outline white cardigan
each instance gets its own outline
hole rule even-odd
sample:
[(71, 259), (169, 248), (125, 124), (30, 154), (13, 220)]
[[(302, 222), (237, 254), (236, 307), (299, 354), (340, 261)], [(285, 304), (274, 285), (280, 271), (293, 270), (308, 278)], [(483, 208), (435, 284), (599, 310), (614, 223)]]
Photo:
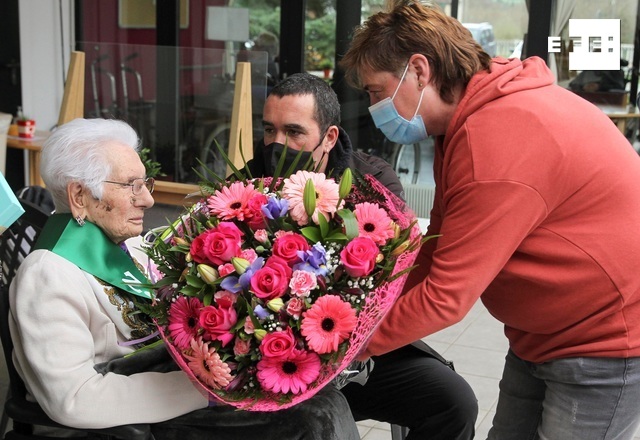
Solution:
[(64, 425), (79, 428), (96, 428), (135, 423), (154, 423), (164, 421), (207, 406), (208, 400), (190, 381), (182, 371), (166, 373), (147, 372), (126, 376), (110, 373), (103, 375), (96, 372), (94, 365), (120, 357), (131, 352), (133, 348), (120, 346), (117, 342), (129, 339), (131, 330), (122, 317), (122, 311), (114, 303), (113, 289), (102, 285), (92, 276), (58, 255), (46, 250), (38, 250), (31, 253), (22, 264), (10, 288), (10, 300), (11, 312), (9, 320), (14, 346), (14, 362), (30, 393), (52, 419)]

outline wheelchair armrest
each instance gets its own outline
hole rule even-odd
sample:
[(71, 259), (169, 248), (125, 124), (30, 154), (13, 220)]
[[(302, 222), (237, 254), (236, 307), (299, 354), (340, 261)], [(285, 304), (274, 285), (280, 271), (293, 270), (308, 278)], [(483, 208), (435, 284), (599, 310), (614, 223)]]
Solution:
[(69, 429), (74, 429), (79, 431), (90, 432), (112, 436), (117, 439), (130, 440), (152, 440), (151, 428), (149, 424), (135, 424), (116, 426), (107, 428), (93, 429), (81, 429), (65, 426), (54, 421), (47, 415), (37, 403), (19, 399), (11, 398), (6, 401), (5, 410), (8, 416), (16, 422), (31, 425), (37, 425)]

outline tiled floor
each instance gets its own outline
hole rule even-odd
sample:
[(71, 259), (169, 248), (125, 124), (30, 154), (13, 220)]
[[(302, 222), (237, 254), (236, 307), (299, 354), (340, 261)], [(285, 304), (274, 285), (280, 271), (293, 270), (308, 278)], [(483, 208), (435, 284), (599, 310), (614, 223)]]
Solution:
[[(476, 438), (484, 440), (490, 427), (498, 396), (498, 383), (502, 373), (502, 369), (507, 348), (507, 342), (502, 330), (502, 325), (489, 314), (479, 301), (461, 322), (424, 339), (448, 359), (454, 361), (456, 369), (469, 383), (475, 392), (479, 403), (479, 414), (476, 426)], [(389, 425), (368, 420), (357, 423), (362, 440), (391, 440)]]

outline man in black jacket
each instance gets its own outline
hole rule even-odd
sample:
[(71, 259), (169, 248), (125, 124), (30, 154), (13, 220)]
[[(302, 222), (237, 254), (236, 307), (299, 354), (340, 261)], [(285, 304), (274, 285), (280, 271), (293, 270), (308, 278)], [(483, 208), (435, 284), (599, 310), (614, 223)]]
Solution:
[[(373, 359), (373, 368), (365, 384), (352, 382), (342, 388), (356, 420), (372, 419), (410, 428), (407, 439), (440, 439), (445, 440), (472, 439), (478, 411), (477, 400), (469, 384), (452, 369), (440, 355), (421, 340)], [(254, 158), (246, 164), (253, 176), (272, 176), (287, 144), (285, 164), (282, 170), (287, 170), (300, 150), (304, 150), (296, 168), (301, 169), (310, 157), (321, 172), (338, 178), (347, 167), (365, 174), (371, 174), (393, 193), (403, 197), (403, 188), (392, 167), (382, 159), (354, 150), (347, 134), (340, 126), (340, 107), (336, 94), (325, 81), (310, 74), (301, 73), (289, 76), (273, 88), (265, 102), (263, 115), (264, 139), (254, 148)]]

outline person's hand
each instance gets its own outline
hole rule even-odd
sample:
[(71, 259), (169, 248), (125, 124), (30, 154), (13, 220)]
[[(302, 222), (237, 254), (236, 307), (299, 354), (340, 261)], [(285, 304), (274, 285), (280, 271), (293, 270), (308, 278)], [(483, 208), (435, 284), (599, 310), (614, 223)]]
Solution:
[(361, 361), (355, 360), (334, 379), (335, 386), (339, 389), (352, 382), (358, 383), (362, 385), (366, 384), (369, 376), (374, 367), (374, 361), (370, 358), (365, 359), (367, 360)]

